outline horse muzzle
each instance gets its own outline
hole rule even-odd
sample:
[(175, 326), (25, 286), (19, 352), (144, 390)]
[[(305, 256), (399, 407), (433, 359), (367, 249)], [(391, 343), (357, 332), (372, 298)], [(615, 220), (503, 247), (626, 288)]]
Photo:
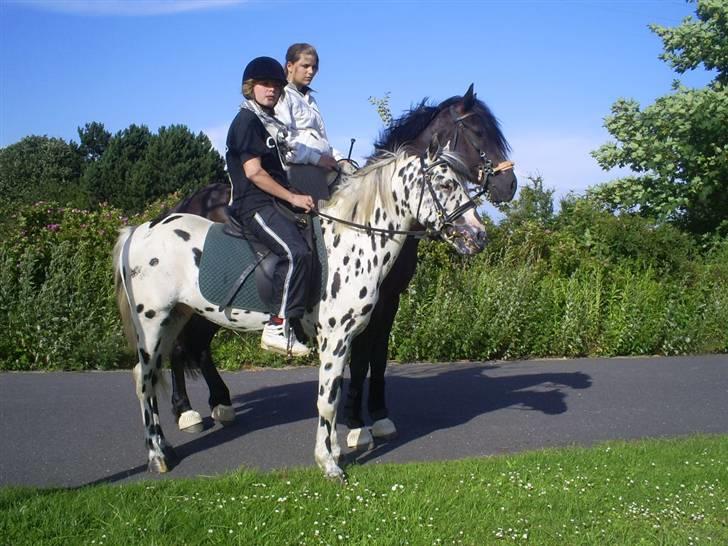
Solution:
[(447, 226), (443, 229), (442, 238), (454, 247), (459, 254), (466, 255), (472, 255), (481, 252), (485, 247), (488, 241), (485, 228), (477, 214), (474, 210), (470, 210)]

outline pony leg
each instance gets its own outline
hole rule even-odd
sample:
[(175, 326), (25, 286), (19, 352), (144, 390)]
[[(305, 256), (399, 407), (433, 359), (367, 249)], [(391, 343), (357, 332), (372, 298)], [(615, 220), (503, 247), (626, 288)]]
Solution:
[(201, 415), (196, 411), (192, 409), (186, 389), (185, 366), (187, 359), (184, 347), (181, 343), (177, 342), (170, 356), (172, 383), (172, 409), (179, 429), (185, 432), (194, 433), (200, 433), (203, 429), (203, 423)]
[(344, 408), (346, 421), (348, 428), (353, 429), (362, 428), (365, 424), (362, 416), (363, 394), (364, 384), (369, 368), (369, 364), (371, 357), (372, 330), (374, 330), (374, 326), (371, 322), (363, 332), (356, 336), (352, 342), (351, 356), (350, 361), (350, 380), (347, 395), (346, 403)]
[(210, 345), (215, 334), (219, 330), (218, 326), (197, 315), (193, 315), (187, 323), (177, 339), (171, 358), (173, 374), (173, 405), (179, 428), (187, 432), (198, 432), (202, 430), (202, 419), (199, 413), (192, 409), (185, 389), (185, 370), (200, 370), (209, 390), (209, 397), (208, 401), (213, 419), (224, 425), (234, 422), (235, 415), (230, 398), (229, 390), (217, 371), (211, 355)]
[(229, 390), (217, 370), (213, 361), (209, 345), (200, 352), (200, 369), (207, 384), (210, 392), (208, 401), (213, 419), (223, 425), (232, 424), (235, 420), (235, 412), (232, 406)]
[(388, 410), (386, 406), (385, 389), (385, 373), (387, 365), (389, 339), (398, 308), (400, 298), (398, 294), (388, 300), (380, 300), (381, 308), (377, 316), (376, 327), (373, 333), (371, 343), (371, 366), (370, 387), (368, 401), (368, 411), (370, 416), (374, 421), (388, 417)]
[[(234, 420), (234, 415), (229, 390), (219, 374), (212, 358), (211, 343), (215, 335), (219, 331), (220, 327), (195, 314), (186, 325), (179, 339), (184, 339), (184, 345), (187, 349), (188, 358), (192, 360), (191, 365), (198, 366), (209, 389), (208, 403), (213, 413), (213, 418), (226, 424)], [(216, 409), (220, 412), (220, 407), (227, 408), (222, 410), (223, 419), (216, 417)]]
[(341, 337), (341, 330), (331, 330), (319, 334), (319, 341), (321, 365), (319, 371), (319, 390), (317, 404), (319, 419), (317, 426), (315, 453), (315, 459), (327, 478), (343, 481), (345, 477), (343, 471), (338, 465), (341, 450), (337, 440), (336, 423), (337, 411), (343, 379), (343, 371), (349, 355), (350, 349), (351, 333)]
[(368, 372), (371, 355), (374, 325), (370, 322), (363, 332), (353, 339), (350, 360), (350, 380), (344, 409), (346, 422), (349, 429), (346, 440), (348, 448), (357, 450), (370, 449), (373, 445), (373, 438), (369, 428), (365, 426), (362, 416), (363, 394), (364, 384)]
[(388, 417), (388, 410), (386, 406), (385, 389), (385, 375), (387, 363), (389, 338), (398, 308), (400, 296), (397, 294), (390, 299), (379, 301), (382, 307), (379, 311), (375, 329), (371, 341), (371, 367), (370, 384), (368, 400), (368, 412), (373, 422), (371, 432), (375, 439), (390, 439), (396, 437), (397, 433), (395, 425)]
[(140, 401), (142, 415), (145, 431), (145, 442), (148, 452), (148, 469), (152, 472), (164, 473), (170, 470), (177, 463), (177, 458), (171, 445), (167, 443), (163, 433), (160, 421), (156, 393), (156, 386), (161, 378), (162, 354), (158, 349), (162, 338), (149, 339), (154, 342), (156, 348), (149, 352), (141, 344), (138, 350), (140, 359), (133, 371), (137, 389), (137, 395)]

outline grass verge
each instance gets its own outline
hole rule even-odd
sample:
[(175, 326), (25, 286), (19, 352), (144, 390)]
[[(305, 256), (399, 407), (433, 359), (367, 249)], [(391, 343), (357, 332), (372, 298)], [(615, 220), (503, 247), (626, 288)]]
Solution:
[(441, 463), (351, 466), (346, 487), (325, 481), (316, 469), (263, 473), (245, 470), (217, 478), (95, 486), (74, 490), (0, 489), (0, 540), (7, 544), (276, 544), (474, 544), (530, 543), (539, 545), (646, 544), (675, 545), (728, 543), (728, 436), (697, 436), (688, 438), (605, 443), (592, 448), (556, 449), (513, 455)]

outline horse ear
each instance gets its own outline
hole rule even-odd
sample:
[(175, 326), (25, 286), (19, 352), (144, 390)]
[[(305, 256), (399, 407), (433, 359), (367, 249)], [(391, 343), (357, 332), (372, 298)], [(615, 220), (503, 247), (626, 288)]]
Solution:
[(474, 104), (475, 99), (475, 95), (473, 90), (475, 84), (471, 83), (468, 89), (463, 97), (463, 112), (467, 112), (471, 110)]

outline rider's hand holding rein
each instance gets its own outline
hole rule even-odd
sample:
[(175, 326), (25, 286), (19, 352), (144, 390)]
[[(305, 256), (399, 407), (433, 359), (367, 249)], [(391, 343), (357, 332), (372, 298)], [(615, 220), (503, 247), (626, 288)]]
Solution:
[(302, 209), (307, 213), (316, 207), (311, 195), (303, 195), (294, 193), (282, 186), (271, 177), (262, 167), (261, 162), (259, 157), (253, 157), (245, 162), (243, 165), (245, 176), (256, 186), (263, 191), (291, 204), (294, 207)]

